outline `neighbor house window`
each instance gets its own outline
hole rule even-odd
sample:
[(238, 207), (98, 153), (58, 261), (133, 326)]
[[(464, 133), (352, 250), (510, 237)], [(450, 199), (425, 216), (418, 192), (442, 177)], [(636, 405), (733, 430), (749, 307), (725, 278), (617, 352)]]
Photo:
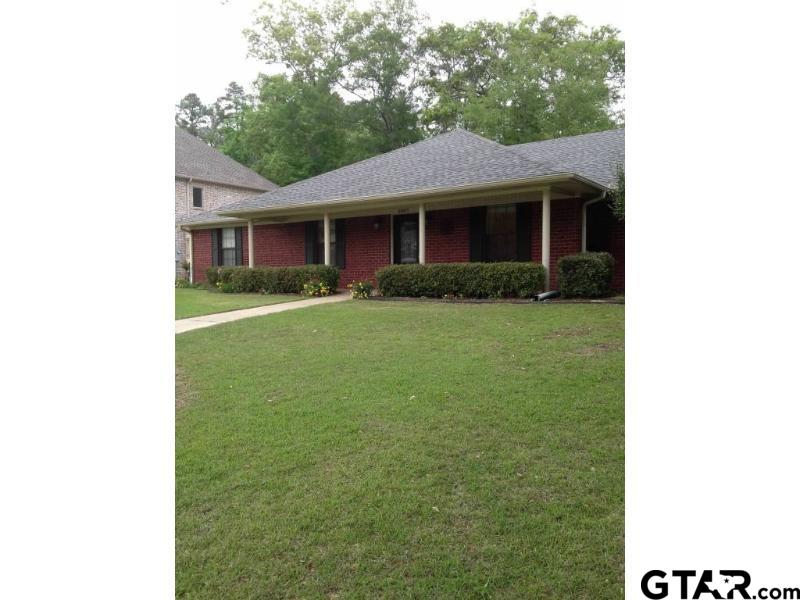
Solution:
[(223, 228), (222, 231), (221, 243), (222, 253), (222, 266), (236, 266), (237, 262), (236, 241), (235, 228)]
[(515, 203), (510, 205), (492, 206), (487, 207), (486, 214), (486, 261), (510, 261), (517, 260), (517, 210)]
[(192, 189), (193, 207), (198, 208), (202, 208), (203, 204), (203, 189), (199, 187), (193, 187)]

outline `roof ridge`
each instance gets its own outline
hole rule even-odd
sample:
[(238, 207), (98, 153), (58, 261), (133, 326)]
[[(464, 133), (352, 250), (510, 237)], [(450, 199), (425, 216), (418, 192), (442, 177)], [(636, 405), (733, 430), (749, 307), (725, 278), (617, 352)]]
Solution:
[[(328, 171), (299, 180), (278, 188), (264, 192), (261, 196), (280, 190), (285, 190), (316, 177), (321, 177), (326, 175), (335, 173), (343, 169), (357, 165), (360, 165), (395, 154), (413, 147), (453, 134), (461, 128), (456, 129), (411, 143), (352, 163), (349, 163)], [(486, 141), (491, 141), (484, 138), (480, 138)]]
[[(557, 163), (550, 161), (542, 161), (538, 162), (533, 160), (512, 148), (516, 145), (505, 145), (495, 140), (490, 139), (463, 128), (458, 128), (474, 137), (490, 143), (519, 158), (533, 166), (538, 166), (551, 167), (559, 169), (563, 169), (563, 166)], [(567, 168), (563, 172), (571, 172)]]
[[(215, 148), (200, 137), (175, 124), (176, 144), (175, 152), (176, 164), (176, 175), (183, 177), (196, 177), (200, 179), (208, 174), (208, 181), (220, 184), (237, 186), (259, 192), (271, 191), (279, 186), (253, 169)], [(205, 163), (208, 172), (202, 176), (198, 175), (192, 164), (192, 155), (195, 159), (194, 162), (201, 161)]]
[(624, 131), (625, 127), (624, 125), (621, 127), (617, 127), (594, 132), (590, 132), (568, 136), (564, 136), (532, 141), (528, 142), (524, 142), (507, 146), (510, 148), (540, 143), (572, 139), (588, 136), (619, 131)]

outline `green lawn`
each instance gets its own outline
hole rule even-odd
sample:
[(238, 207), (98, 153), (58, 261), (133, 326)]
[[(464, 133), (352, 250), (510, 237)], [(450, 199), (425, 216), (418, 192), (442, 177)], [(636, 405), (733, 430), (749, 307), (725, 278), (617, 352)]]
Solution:
[(259, 306), (285, 302), (302, 299), (296, 295), (232, 294), (225, 294), (217, 292), (212, 292), (204, 289), (182, 288), (175, 288), (175, 318), (179, 319)]
[(623, 596), (624, 466), (624, 307), (619, 305), (483, 305), (358, 301), (304, 309), (193, 331), (176, 337), (179, 406), (176, 419), (176, 594), (188, 598), (619, 598)]

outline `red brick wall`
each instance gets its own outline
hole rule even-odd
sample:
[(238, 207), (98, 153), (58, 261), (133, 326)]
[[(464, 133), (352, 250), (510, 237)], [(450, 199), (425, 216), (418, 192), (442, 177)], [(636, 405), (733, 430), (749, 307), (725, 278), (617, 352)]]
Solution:
[[(340, 281), (342, 287), (355, 280), (375, 280), (374, 272), (390, 263), (390, 221), (388, 215), (347, 219), (346, 263)], [(467, 262), (469, 258), (469, 209), (453, 209), (428, 212), (426, 250), (427, 263)], [(260, 225), (255, 227), (255, 265), (290, 266), (305, 264), (305, 222), (276, 225)], [(552, 200), (551, 209), (551, 231), (550, 288), (557, 289), (557, 264), (560, 257), (581, 251), (581, 233), (582, 205), (579, 199)], [(205, 281), (205, 270), (211, 266), (211, 230), (194, 231), (194, 281)], [(618, 223), (613, 233), (612, 253), (617, 261), (613, 285), (616, 290), (624, 291), (624, 223)], [(533, 262), (541, 262), (541, 201), (532, 204), (531, 254)], [(247, 230), (245, 226), (243, 238), (243, 258), (247, 265), (248, 247)], [(530, 195), (509, 196), (509, 202), (530, 200)], [(376, 219), (380, 226), (375, 229)]]
[[(204, 282), (206, 279), (206, 272), (208, 268), (212, 266), (211, 245), (211, 236), (215, 229), (206, 229), (193, 231), (192, 247), (193, 257), (192, 266), (194, 282)], [(248, 264), (248, 231), (247, 227), (243, 227), (242, 239), (243, 259), (244, 264)]]
[(433, 263), (469, 262), (469, 209), (451, 209), (453, 210), (432, 211), (426, 212), (426, 262)]
[(558, 289), (557, 276), (557, 270), (558, 260), (564, 256), (581, 252), (582, 222), (582, 202), (578, 199), (564, 199), (551, 202), (551, 239), (550, 262), (550, 281), (551, 289)]
[(254, 259), (257, 266), (296, 266), (305, 264), (305, 222), (284, 224), (264, 225), (254, 226), (255, 249)]
[(363, 217), (346, 219), (345, 229), (346, 233), (345, 265), (340, 278), (340, 287), (344, 287), (351, 282), (358, 280), (369, 280), (374, 284), (376, 271), (390, 263), (390, 219), (387, 215), (372, 217)]
[(211, 245), (211, 234), (213, 230), (196, 230), (192, 232), (192, 258), (193, 282), (204, 282), (206, 279), (206, 270), (212, 266)]
[[(578, 199), (566, 199), (551, 201), (551, 243), (550, 266), (550, 289), (558, 289), (557, 274), (558, 260), (563, 256), (581, 252), (582, 222), (582, 202)], [(611, 253), (616, 261), (614, 277), (612, 281), (613, 290), (624, 291), (625, 283), (624, 254), (624, 223), (617, 223), (612, 234), (612, 244)], [(532, 261), (541, 262), (541, 202), (536, 202), (533, 206), (532, 245)]]

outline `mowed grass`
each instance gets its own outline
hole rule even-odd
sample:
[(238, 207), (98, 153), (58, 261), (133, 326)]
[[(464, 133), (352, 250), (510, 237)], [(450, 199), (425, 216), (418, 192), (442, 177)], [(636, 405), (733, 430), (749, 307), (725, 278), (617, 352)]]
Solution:
[(176, 336), (177, 366), (183, 403), (176, 416), (176, 594), (188, 598), (618, 598), (623, 596), (624, 464), (624, 306), (614, 305), (458, 305), (429, 303), (353, 301), (245, 320)]
[(180, 319), (216, 313), (284, 302), (302, 299), (298, 295), (234, 294), (224, 294), (203, 289), (183, 288), (175, 288), (175, 318)]

